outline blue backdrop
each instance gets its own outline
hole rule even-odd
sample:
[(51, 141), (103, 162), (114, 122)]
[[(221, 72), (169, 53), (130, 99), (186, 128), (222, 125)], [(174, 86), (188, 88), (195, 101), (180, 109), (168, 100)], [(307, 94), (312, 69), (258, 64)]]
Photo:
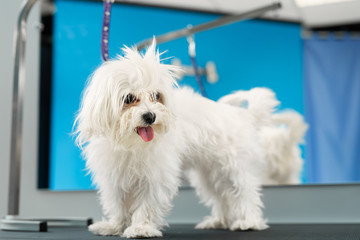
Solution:
[(306, 109), (306, 114), (310, 127), (308, 134), (306, 157), (308, 164), (308, 181), (319, 183), (331, 183), (360, 181), (360, 69), (360, 39), (352, 37), (348, 34), (339, 38), (331, 34), (326, 38), (315, 35), (311, 38), (304, 41), (304, 70)]
[[(238, 89), (249, 89), (256, 86), (266, 86), (272, 88), (277, 94), (282, 103), (282, 108), (292, 108), (303, 114), (302, 41), (300, 37), (300, 26), (293, 24), (256, 20), (237, 23), (195, 35), (197, 50), (197, 61), (199, 66), (203, 66), (209, 61), (214, 61), (217, 67), (219, 75), (219, 82), (215, 84), (204, 84), (210, 98), (216, 100), (223, 95)], [(86, 177), (85, 164), (71, 134), (74, 118), (79, 105), (81, 93), (88, 77), (101, 62), (100, 55), (100, 40), (103, 8), (101, 2), (56, 0), (56, 12), (54, 18), (53, 82), (52, 97), (50, 157), (50, 189), (57, 190), (68, 190), (91, 189), (90, 175)], [(185, 27), (189, 24), (194, 25), (212, 20), (219, 16), (207, 14), (115, 4), (112, 11), (109, 49), (111, 58), (119, 53), (123, 44), (131, 45), (150, 37)], [(187, 42), (185, 38), (159, 45), (160, 51), (168, 50), (164, 57), (179, 57), (184, 64), (190, 65), (190, 60), (187, 54)], [(195, 78), (189, 77), (179, 83), (190, 85), (197, 89)]]

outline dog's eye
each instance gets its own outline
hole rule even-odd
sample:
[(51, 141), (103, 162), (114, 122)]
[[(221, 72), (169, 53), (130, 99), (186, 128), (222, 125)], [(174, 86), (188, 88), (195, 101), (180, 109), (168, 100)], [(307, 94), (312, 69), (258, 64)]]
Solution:
[(154, 92), (152, 95), (153, 100), (155, 101), (159, 101), (160, 97), (160, 93), (158, 92)]
[(129, 104), (133, 103), (136, 99), (136, 98), (133, 94), (129, 94), (125, 97), (124, 102), (125, 104)]

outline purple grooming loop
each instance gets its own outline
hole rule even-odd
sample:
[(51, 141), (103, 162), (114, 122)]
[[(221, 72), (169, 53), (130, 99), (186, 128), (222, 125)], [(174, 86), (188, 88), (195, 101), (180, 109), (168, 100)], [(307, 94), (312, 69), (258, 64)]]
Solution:
[(111, 10), (111, 6), (113, 2), (113, 0), (104, 0), (104, 4), (103, 21), (102, 27), (101, 46), (101, 56), (103, 60), (103, 61), (107, 61), (109, 58), (109, 49), (108, 45), (109, 41), (109, 30), (110, 22)]

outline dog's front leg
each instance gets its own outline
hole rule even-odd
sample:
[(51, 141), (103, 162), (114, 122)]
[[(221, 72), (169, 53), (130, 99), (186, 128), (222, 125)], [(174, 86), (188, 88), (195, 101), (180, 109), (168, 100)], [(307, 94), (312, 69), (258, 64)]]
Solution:
[(126, 217), (127, 211), (124, 203), (122, 199), (124, 194), (111, 185), (110, 182), (106, 182), (105, 186), (101, 192), (100, 190), (100, 199), (103, 210), (107, 218), (93, 224), (88, 227), (90, 231), (97, 235), (116, 236), (120, 236), (123, 232), (126, 227)]
[(121, 235), (124, 228), (124, 226), (123, 221), (118, 220), (116, 219), (112, 219), (108, 221), (104, 219), (103, 220), (90, 225), (88, 230), (97, 235), (108, 236), (119, 236)]
[(153, 203), (147, 201), (146, 203), (142, 203), (139, 207), (133, 214), (131, 218), (131, 225), (124, 230), (123, 237), (130, 238), (143, 238), (158, 237), (162, 237), (162, 232), (158, 230), (159, 226), (156, 222), (156, 218), (158, 218), (161, 216), (155, 216), (159, 214), (159, 208), (158, 203), (153, 202)]
[[(166, 221), (164, 220), (164, 216), (168, 213), (172, 205), (171, 202), (174, 196), (176, 195), (179, 183), (177, 175), (177, 171), (170, 171), (171, 167), (170, 170), (156, 171), (157, 176), (153, 177), (151, 182), (149, 182), (143, 186), (143, 191), (138, 193), (138, 194), (134, 199), (132, 208), (134, 209), (131, 216), (131, 222), (130, 227), (126, 228), (122, 236), (129, 238), (137, 238), (162, 237), (161, 227), (167, 225)], [(167, 178), (167, 182), (163, 180)]]

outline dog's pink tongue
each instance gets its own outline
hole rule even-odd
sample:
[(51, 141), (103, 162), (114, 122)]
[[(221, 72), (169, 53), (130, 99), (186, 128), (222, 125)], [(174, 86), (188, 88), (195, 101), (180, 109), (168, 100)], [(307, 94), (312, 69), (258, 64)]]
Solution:
[(138, 127), (137, 130), (142, 139), (146, 142), (148, 142), (152, 140), (154, 136), (154, 133), (152, 127), (148, 126), (149, 127)]

